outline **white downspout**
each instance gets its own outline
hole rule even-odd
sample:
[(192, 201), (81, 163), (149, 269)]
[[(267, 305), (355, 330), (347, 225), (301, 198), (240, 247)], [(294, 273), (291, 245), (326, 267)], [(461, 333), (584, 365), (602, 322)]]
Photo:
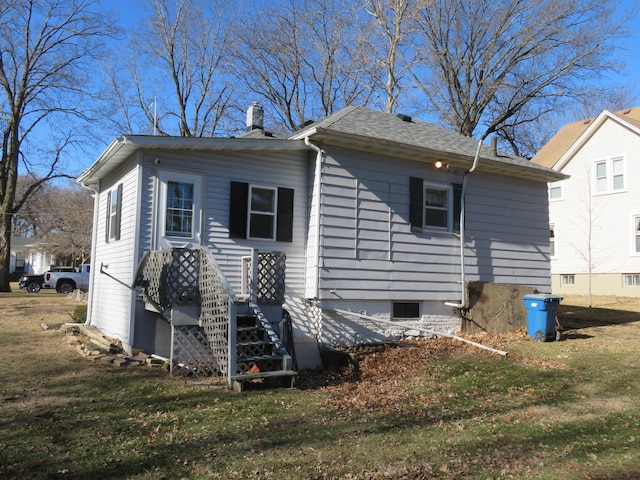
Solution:
[(315, 270), (314, 275), (315, 291), (314, 298), (318, 298), (319, 290), (319, 277), (320, 249), (320, 223), (321, 217), (320, 213), (321, 199), (321, 174), (323, 157), (323, 153), (322, 149), (310, 142), (307, 135), (304, 139), (305, 144), (317, 153), (314, 178), (314, 183), (316, 187), (317, 199), (316, 213), (315, 218), (316, 222), (314, 236), (315, 234), (315, 250), (314, 254), (315, 260)]
[[(94, 198), (93, 224), (91, 246), (91, 263), (89, 287), (87, 302), (87, 316), (85, 322), (79, 325), (85, 326), (91, 325), (90, 324), (91, 315), (93, 303), (93, 287), (95, 284), (95, 279), (96, 265), (94, 256), (97, 240), (97, 225), (99, 201), (99, 195), (98, 191), (88, 185), (84, 182), (79, 182), (81, 187), (91, 192)], [(67, 325), (78, 325), (77, 323), (70, 323)]]
[(467, 181), (468, 175), (474, 172), (477, 166), (483, 140), (486, 135), (478, 141), (477, 149), (472, 166), (468, 171), (464, 173), (461, 191), (460, 229), (460, 264), (461, 272), (460, 276), (461, 286), (461, 298), (460, 303), (445, 302), (446, 305), (461, 309), (466, 309), (468, 302), (466, 288), (465, 263), (465, 254), (464, 250), (465, 246), (465, 201)]

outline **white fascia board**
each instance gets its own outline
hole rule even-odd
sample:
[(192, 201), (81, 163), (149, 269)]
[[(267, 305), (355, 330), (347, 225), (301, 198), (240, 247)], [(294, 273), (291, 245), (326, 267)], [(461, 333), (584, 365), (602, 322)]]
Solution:
[(115, 168), (137, 151), (158, 149), (169, 150), (198, 150), (219, 151), (223, 150), (230, 151), (234, 150), (251, 151), (298, 151), (309, 150), (302, 140), (276, 139), (207, 138), (155, 136), (124, 135), (115, 139), (90, 167), (78, 179), (78, 183), (89, 184), (94, 183), (107, 172)]

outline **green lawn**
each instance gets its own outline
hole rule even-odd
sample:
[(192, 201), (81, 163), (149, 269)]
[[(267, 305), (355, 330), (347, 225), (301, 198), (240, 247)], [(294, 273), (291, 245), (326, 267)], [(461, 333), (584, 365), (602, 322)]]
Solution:
[(565, 341), (540, 344), (523, 338), (506, 340), (499, 346), (510, 352), (504, 358), (445, 342), (432, 352), (427, 345), (391, 349), (364, 359), (360, 380), (317, 387), (306, 374), (300, 383), (310, 388), (248, 391), (242, 394), (194, 384), (189, 379), (169, 377), (166, 372), (145, 367), (120, 369), (82, 358), (59, 331), (42, 332), (40, 322), (59, 323), (68, 321), (77, 303), (60, 294), (45, 292), (0, 294), (0, 478), (131, 479), (375, 479), (478, 478), (611, 479), (640, 478), (640, 391), (639, 370), (640, 322), (583, 326), (569, 332)]

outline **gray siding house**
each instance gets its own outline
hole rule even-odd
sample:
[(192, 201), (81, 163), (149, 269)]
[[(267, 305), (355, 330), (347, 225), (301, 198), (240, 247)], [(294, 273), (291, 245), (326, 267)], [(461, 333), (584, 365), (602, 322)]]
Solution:
[[(131, 348), (142, 348), (173, 357), (177, 324), (190, 323), (211, 333), (204, 312), (209, 297), (200, 291), (191, 310), (173, 305), (173, 315), (149, 305), (147, 286), (155, 281), (140, 273), (150, 251), (201, 249), (212, 262), (232, 300), (240, 305), (256, 279), (256, 252), (277, 253), (283, 259), (284, 287), (281, 305), (261, 308), (275, 329), (285, 308), (289, 317), (298, 369), (319, 364), (318, 345), (341, 345), (376, 341), (403, 336), (408, 328), (446, 333), (460, 331), (460, 313), (468, 307), (466, 284), (471, 281), (532, 286), (542, 292), (550, 292), (547, 183), (564, 177), (549, 169), (496, 150), (429, 123), (352, 106), (308, 126), (286, 139), (271, 138), (251, 116), (246, 134), (238, 138), (184, 138), (125, 135), (115, 140), (78, 181), (96, 192), (92, 279), (87, 322)], [(183, 322), (183, 315), (197, 317), (194, 322)], [(218, 342), (212, 333), (204, 343)]]

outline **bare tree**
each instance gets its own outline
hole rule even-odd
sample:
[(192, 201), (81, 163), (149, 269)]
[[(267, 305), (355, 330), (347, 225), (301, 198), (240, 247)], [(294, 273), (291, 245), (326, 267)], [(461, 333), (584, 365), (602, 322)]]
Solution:
[(375, 20), (381, 39), (380, 48), (384, 53), (380, 55), (385, 68), (384, 95), (385, 99), (384, 103), (386, 112), (393, 113), (398, 103), (403, 87), (403, 81), (407, 68), (412, 62), (404, 57), (412, 32), (413, 34), (416, 15), (416, 0), (363, 0), (363, 8)]
[(132, 32), (131, 55), (126, 65), (112, 65), (106, 81), (113, 93), (121, 115), (119, 119), (120, 127), (129, 132), (192, 137), (212, 137), (219, 128), (221, 120), (229, 107), (233, 86), (228, 74), (228, 61), (235, 24), (234, 6), (222, 0), (150, 0), (151, 13), (149, 18), (142, 28), (142, 36), (139, 31)]
[(270, 3), (251, 13), (243, 23), (244, 27), (239, 38), (234, 62), (236, 76), (246, 83), (247, 90), (264, 102), (265, 108), (275, 118), (276, 130), (282, 133), (300, 128), (306, 120), (324, 117), (345, 106), (354, 103), (365, 105), (370, 101), (378, 77), (375, 59), (375, 48), (366, 32), (362, 28), (361, 12), (353, 2), (343, 1), (303, 0), (285, 0), (276, 7)]
[(592, 80), (600, 79), (603, 72), (614, 70), (613, 41), (623, 35), (624, 19), (618, 21), (615, 16), (617, 2), (610, 0), (568, 0), (560, 2), (553, 0), (423, 0), (419, 18), (418, 47), (422, 55), (420, 64), (412, 68), (413, 77), (435, 110), (444, 121), (461, 133), (471, 138), (478, 128), (487, 134), (501, 130), (505, 133), (512, 127), (537, 119), (556, 108), (557, 100), (585, 95), (594, 89)]
[[(50, 182), (41, 184), (14, 218), (13, 235), (30, 239), (33, 244), (47, 244), (47, 251), (53, 254), (69, 263), (81, 264), (90, 257), (91, 237), (93, 217), (93, 197), (89, 191), (81, 188), (77, 183), (70, 181), (67, 186), (54, 185)], [(23, 192), (40, 179), (20, 175), (17, 188), (18, 193)]]
[[(63, 165), (62, 154), (74, 143), (73, 118), (84, 118), (88, 114), (79, 110), (90, 83), (91, 64), (100, 53), (99, 44), (102, 36), (110, 34), (109, 19), (98, 13), (97, 1), (89, 0), (16, 0), (0, 3), (0, 73), (2, 149), (0, 165), (0, 291), (9, 291), (10, 242), (13, 217), (45, 181), (69, 175), (60, 169)], [(20, 168), (30, 171), (39, 171), (39, 179), (17, 197), (16, 188)], [(42, 128), (55, 126), (45, 135), (41, 135)]]
[(76, 184), (71, 184), (65, 188), (57, 186), (49, 195), (50, 201), (47, 208), (40, 213), (44, 221), (43, 229), (43, 240), (48, 244), (56, 246), (50, 250), (59, 258), (66, 258), (73, 264), (81, 264), (87, 261), (91, 253), (91, 240), (93, 216), (93, 197), (89, 191), (80, 187)]
[[(40, 178), (34, 175), (28, 174), (18, 176), (16, 191), (16, 197), (23, 198), (28, 190), (33, 189), (30, 195), (28, 201), (23, 204), (21, 209), (13, 216), (12, 236), (31, 238), (38, 242), (44, 235), (46, 227), (44, 226), (45, 220), (43, 216), (48, 207), (51, 200), (51, 193), (54, 188), (50, 183), (43, 183)], [(39, 186), (34, 189), (31, 187), (35, 184)]]

